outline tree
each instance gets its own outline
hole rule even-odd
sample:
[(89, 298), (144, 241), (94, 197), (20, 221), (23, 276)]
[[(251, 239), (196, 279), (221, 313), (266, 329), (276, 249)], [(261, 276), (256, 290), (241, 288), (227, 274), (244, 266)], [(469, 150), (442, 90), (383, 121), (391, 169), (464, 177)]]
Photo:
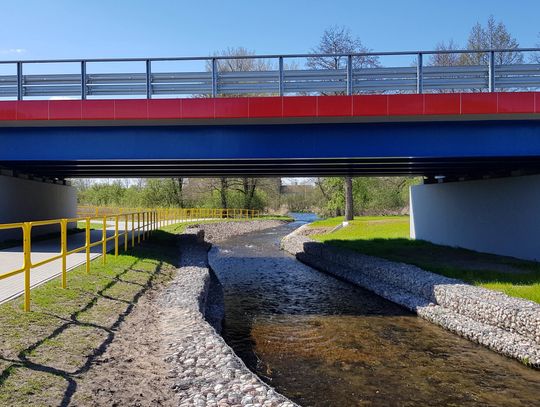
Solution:
[(346, 176), (344, 179), (345, 202), (345, 212), (344, 221), (350, 221), (354, 219), (353, 196), (353, 181), (351, 176)]
[[(257, 58), (229, 58), (225, 59), (218, 59), (216, 62), (218, 73), (237, 72), (260, 71), (267, 71), (272, 68), (271, 64), (266, 60)], [(251, 209), (256, 192), (257, 184), (257, 179), (253, 178), (245, 177), (240, 180), (241, 188), (236, 186), (236, 190), (244, 195), (244, 208)], [(239, 57), (255, 55), (255, 52), (242, 47), (230, 47), (222, 51), (214, 54), (216, 56)], [(218, 190), (220, 195), (222, 207), (227, 209), (228, 205), (228, 199), (227, 194), (229, 189), (235, 185), (234, 181), (225, 178), (221, 178)], [(207, 70), (212, 70), (211, 65), (207, 65)], [(227, 96), (235, 96), (232, 93)]]
[[(312, 54), (336, 54), (367, 53), (372, 51), (363, 45), (359, 38), (354, 38), (349, 29), (343, 26), (332, 26), (324, 31), (319, 43), (316, 47), (312, 49)], [(306, 65), (312, 69), (326, 69), (330, 70), (345, 69), (347, 66), (347, 56), (334, 55), (329, 57), (319, 56), (308, 57)], [(379, 61), (377, 56), (365, 55), (367, 56), (356, 56), (352, 58), (353, 68), (355, 69), (379, 66)]]
[[(502, 21), (496, 21), (492, 14), (484, 27), (478, 21), (472, 28), (468, 38), (467, 47), (468, 50), (498, 49), (515, 49), (519, 48), (519, 42), (509, 32), (505, 25)], [(508, 52), (500, 52), (495, 54), (495, 65), (514, 64), (523, 63), (523, 55), (518, 52), (510, 51)], [(484, 52), (477, 52), (475, 53), (466, 53), (462, 55), (461, 62), (462, 65), (487, 65), (489, 60), (489, 55)]]
[[(435, 66), (456, 66), (461, 65), (461, 57), (459, 54), (451, 53), (443, 53), (439, 54), (432, 54), (429, 61), (428, 65)], [(447, 41), (449, 42), (442, 41), (437, 44), (435, 48), (436, 51), (451, 51), (459, 49), (459, 47), (453, 40)]]
[[(534, 63), (540, 63), (540, 52), (534, 52), (530, 57), (531, 62)], [(538, 48), (540, 48), (540, 31), (538, 34), (538, 38), (539, 42), (537, 42), (535, 46)]]
[[(317, 56), (309, 57), (307, 61), (307, 66), (312, 69), (338, 70), (347, 68), (347, 56), (338, 54), (364, 53), (368, 53), (370, 50), (362, 44), (359, 38), (353, 37), (349, 29), (343, 26), (332, 26), (324, 31), (319, 43), (316, 47), (312, 49), (312, 53), (317, 54), (336, 54), (333, 56)], [(345, 208), (346, 220), (352, 220), (354, 216), (353, 211), (354, 207), (352, 189), (352, 177), (346, 177), (344, 181)], [(352, 57), (353, 69), (372, 67), (378, 66), (379, 62), (377, 56), (363, 55)], [(332, 94), (343, 94), (346, 92), (332, 92)], [(329, 93), (322, 93), (327, 95)]]

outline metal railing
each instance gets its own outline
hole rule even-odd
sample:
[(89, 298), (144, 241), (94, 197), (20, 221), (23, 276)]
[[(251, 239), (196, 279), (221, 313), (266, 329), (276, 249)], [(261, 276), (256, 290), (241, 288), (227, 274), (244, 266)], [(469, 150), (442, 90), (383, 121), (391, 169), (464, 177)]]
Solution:
[[(107, 261), (108, 243), (114, 241), (114, 256), (117, 257), (122, 246), (124, 251), (147, 239), (152, 232), (163, 227), (177, 223), (213, 219), (231, 218), (240, 219), (253, 219), (261, 216), (260, 210), (234, 209), (179, 208), (159, 209), (145, 209), (134, 211), (118, 208), (105, 208), (85, 206), (79, 208), (77, 218), (61, 219), (4, 224), (0, 224), (0, 230), (20, 230), (22, 235), (22, 252), (23, 258), (21, 266), (0, 275), (0, 281), (19, 274), (24, 273), (24, 297), (23, 306), (25, 311), (29, 311), (31, 304), (31, 271), (36, 268), (61, 259), (60, 273), (62, 289), (67, 287), (67, 256), (84, 251), (86, 272), (90, 273), (91, 251), (92, 247), (101, 247), (100, 254), (104, 265)], [(32, 260), (32, 230), (38, 227), (57, 225), (60, 230), (60, 252), (35, 262)], [(79, 228), (81, 221), (84, 225), (85, 244), (68, 250), (68, 237), (71, 225), (75, 224)], [(101, 230), (101, 236), (99, 240), (92, 241), (91, 232), (97, 225)], [(108, 235), (107, 231), (114, 232)], [(123, 222), (123, 228), (119, 227)]]
[[(485, 90), (489, 91), (540, 88), (540, 62), (497, 64), (498, 57), (510, 54), (517, 55), (537, 52), (535, 61), (540, 61), (540, 48), (511, 49), (383, 52), (377, 53), (321, 54), (255, 55), (201, 57), (94, 59), (0, 61), (0, 66), (14, 66), (15, 74), (0, 74), (0, 98), (9, 99), (64, 97), (85, 99), (115, 96), (120, 97), (176, 97), (184, 95), (206, 95), (214, 97), (232, 95), (274, 95), (341, 92), (345, 94), (391, 92), (427, 92)], [(311, 69), (287, 68), (286, 61), (299, 58), (327, 58), (342, 59), (346, 62), (341, 69)], [(472, 55), (486, 62), (473, 65), (426, 66), (424, 62), (426, 56), (445, 54)], [(415, 60), (414, 65), (391, 67), (358, 67), (359, 59), (369, 57), (397, 57), (412, 56)], [(88, 66), (95, 63), (144, 63), (143, 72), (119, 72), (89, 73)], [(220, 69), (220, 61), (245, 59), (264, 60), (268, 69), (226, 72)], [(76, 64), (78, 73), (24, 74), (25, 67), (37, 64)], [(204, 62), (206, 69), (198, 71), (181, 71), (153, 72), (154, 64), (161, 62), (194, 62)]]

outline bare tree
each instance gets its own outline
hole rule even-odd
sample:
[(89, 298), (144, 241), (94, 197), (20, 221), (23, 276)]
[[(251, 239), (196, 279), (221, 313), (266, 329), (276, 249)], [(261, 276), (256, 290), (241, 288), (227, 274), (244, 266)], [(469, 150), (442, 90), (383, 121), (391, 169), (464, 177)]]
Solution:
[[(315, 54), (339, 54), (362, 53), (369, 53), (371, 50), (363, 45), (360, 39), (353, 37), (349, 29), (343, 26), (332, 26), (325, 30), (318, 45), (310, 51)], [(329, 57), (319, 56), (309, 57), (306, 64), (310, 69), (345, 69), (347, 65), (347, 57), (338, 55)], [(355, 69), (379, 66), (379, 61), (377, 56), (364, 55), (366, 56), (357, 56), (353, 57), (353, 68)]]
[[(269, 61), (261, 58), (242, 58), (240, 57), (248, 57), (256, 55), (256, 53), (243, 47), (230, 47), (222, 51), (214, 53), (214, 56), (224, 56), (231, 57), (238, 56), (240, 58), (222, 59), (217, 59), (217, 66), (218, 72), (236, 72), (259, 71), (266, 71), (271, 69), (271, 65)], [(211, 65), (208, 65), (208, 70), (211, 70)]]
[[(359, 38), (353, 37), (349, 29), (343, 26), (332, 26), (324, 31), (319, 43), (316, 47), (312, 49), (312, 53), (317, 54), (337, 54), (333, 56), (317, 56), (309, 57), (307, 61), (307, 66), (312, 69), (340, 70), (347, 68), (347, 56), (339, 54), (363, 53), (367, 53), (371, 50), (364, 46)], [(353, 211), (354, 206), (352, 190), (352, 177), (348, 176), (344, 180), (345, 208), (345, 220), (352, 220), (354, 216)], [(369, 55), (360, 55), (352, 57), (353, 69), (373, 67), (379, 66), (379, 62), (378, 57)], [(332, 94), (343, 94), (346, 92), (332, 92)]]
[[(456, 66), (461, 65), (461, 55), (454, 53), (442, 53), (440, 54), (434, 54), (430, 56), (429, 65), (434, 66)], [(459, 49), (459, 47), (453, 40), (447, 41), (449, 42), (442, 41), (437, 44), (435, 48), (436, 51), (451, 51)]]
[[(519, 42), (509, 32), (502, 20), (497, 22), (493, 16), (490, 16), (485, 26), (479, 23), (479, 22), (472, 27), (468, 40), (467, 45), (467, 50), (500, 49), (515, 49), (519, 48)], [(523, 63), (523, 56), (520, 52), (509, 51), (505, 52), (496, 53), (495, 60), (496, 65)], [(488, 64), (489, 55), (484, 52), (477, 52), (475, 53), (466, 53), (462, 55), (461, 62), (462, 65), (484, 65)]]
[[(242, 47), (230, 47), (213, 55), (218, 56), (239, 57), (239, 58), (217, 59), (217, 69), (219, 73), (233, 72), (266, 71), (272, 69), (271, 63), (265, 59), (255, 58), (241, 58), (244, 57), (254, 56), (255, 52)], [(227, 209), (227, 193), (228, 189), (233, 188), (244, 194), (244, 204), (246, 209), (251, 209), (253, 200), (257, 186), (257, 179), (245, 177), (240, 180), (240, 187), (236, 186), (234, 180), (224, 178), (220, 178), (220, 186), (219, 190), (221, 199), (222, 207)], [(207, 65), (207, 70), (211, 70), (211, 65)], [(228, 96), (241, 96), (229, 94)], [(247, 96), (245, 93), (243, 96)]]
[[(534, 52), (530, 57), (530, 61), (533, 63), (540, 63), (540, 52)], [(538, 39), (539, 41), (534, 45), (538, 48), (540, 48), (540, 31), (538, 34)]]

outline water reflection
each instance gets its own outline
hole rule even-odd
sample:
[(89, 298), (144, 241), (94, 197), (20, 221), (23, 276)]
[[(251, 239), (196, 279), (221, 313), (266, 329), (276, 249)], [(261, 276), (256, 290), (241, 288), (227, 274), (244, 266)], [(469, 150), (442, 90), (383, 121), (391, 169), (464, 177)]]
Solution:
[(234, 238), (212, 249), (210, 256), (211, 265), (224, 286), (226, 313), (223, 336), (250, 368), (285, 395), (305, 406), (412, 405), (499, 405), (503, 406), (536, 405), (540, 391), (540, 373), (458, 337), (418, 318), (404, 309), (371, 293), (311, 269), (279, 250), (279, 240), (296, 226), (291, 224), (277, 228)]

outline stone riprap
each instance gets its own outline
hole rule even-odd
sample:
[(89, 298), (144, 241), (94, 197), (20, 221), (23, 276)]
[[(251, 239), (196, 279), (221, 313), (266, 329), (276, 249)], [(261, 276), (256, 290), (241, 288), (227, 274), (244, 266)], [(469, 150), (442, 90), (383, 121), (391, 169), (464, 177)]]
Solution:
[[(161, 321), (167, 347), (165, 360), (170, 366), (169, 376), (174, 383), (173, 388), (179, 398), (179, 406), (294, 406), (296, 405), (264, 383), (245, 366), (205, 317), (218, 328), (223, 316), (223, 298), (219, 304), (220, 286), (216, 287), (207, 260), (208, 244), (204, 242), (204, 231), (200, 229), (189, 229), (180, 237), (181, 251), (180, 266), (174, 280), (161, 295), (159, 301), (164, 311)], [(236, 234), (245, 232), (247, 224), (236, 222), (241, 228), (228, 228), (229, 233)]]
[(282, 225), (287, 222), (279, 220), (256, 220), (252, 221), (246, 221), (224, 222), (203, 224), (192, 226), (204, 230), (206, 241), (213, 243), (214, 242), (218, 242), (232, 236), (275, 227)]
[(497, 352), (517, 359), (536, 368), (540, 368), (540, 305), (531, 301), (510, 297), (500, 292), (470, 285), (460, 280), (453, 279), (429, 272), (412, 265), (394, 262), (314, 241), (305, 234), (305, 225), (285, 237), (281, 244), (283, 249), (294, 255), (301, 261), (313, 267), (337, 276), (352, 283), (368, 289), (385, 298), (401, 305), (415, 312), (422, 317), (470, 340), (488, 347)]

